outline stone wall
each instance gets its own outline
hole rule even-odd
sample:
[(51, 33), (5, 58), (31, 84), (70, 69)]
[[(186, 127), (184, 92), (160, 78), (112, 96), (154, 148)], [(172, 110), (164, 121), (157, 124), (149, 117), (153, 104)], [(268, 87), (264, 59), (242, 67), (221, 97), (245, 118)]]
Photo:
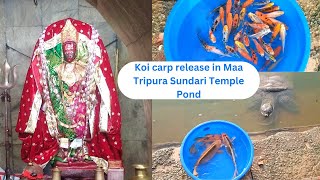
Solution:
[[(127, 58), (127, 49), (117, 37), (110, 26), (100, 14), (97, 10), (84, 0), (39, 0), (36, 6), (33, 0), (0, 0), (0, 65), (6, 57), (11, 66), (19, 63), (18, 72), (18, 85), (11, 91), (12, 101), (12, 120), (15, 129), (15, 126), (19, 110), (19, 103), (26, 74), (32, 54), (34, 46), (40, 34), (46, 26), (61, 19), (69, 17), (83, 21), (92, 24), (98, 31), (104, 43), (107, 47), (108, 53), (115, 77), (120, 69), (129, 61)], [(123, 157), (126, 170), (126, 179), (132, 175), (132, 169), (131, 165), (134, 163), (147, 163), (148, 159), (147, 142), (147, 133), (142, 101), (131, 100), (125, 97), (118, 90), (123, 120), (122, 130), (123, 148)], [(14, 171), (20, 173), (25, 165), (20, 159), (20, 152), (21, 142), (17, 137), (17, 133), (14, 132), (14, 160), (15, 164)], [(0, 137), (0, 167), (5, 167), (5, 153), (3, 143), (3, 134)], [(4, 122), (0, 112), (0, 135), (4, 132)], [(0, 109), (3, 110), (4, 104), (0, 102)], [(118, 50), (118, 58), (116, 58), (116, 51)]]

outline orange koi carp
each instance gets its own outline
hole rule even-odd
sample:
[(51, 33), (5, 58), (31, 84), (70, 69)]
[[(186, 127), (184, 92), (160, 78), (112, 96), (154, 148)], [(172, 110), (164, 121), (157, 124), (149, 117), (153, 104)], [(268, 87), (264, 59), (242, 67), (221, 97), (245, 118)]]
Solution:
[(274, 57), (277, 57), (280, 53), (282, 49), (281, 45), (279, 46), (278, 47), (274, 49)]
[(193, 174), (196, 176), (198, 176), (197, 167), (198, 169), (199, 164), (205, 163), (206, 162), (213, 158), (214, 156), (219, 150), (222, 144), (221, 140), (217, 140), (214, 142), (202, 153), (200, 157), (196, 163), (194, 167)]
[(215, 37), (213, 32), (211, 28), (209, 30), (209, 36), (212, 43), (216, 43), (216, 37)]
[(232, 13), (231, 12), (232, 4), (232, 0), (227, 0), (226, 7), (226, 14)]
[(242, 49), (244, 51), (248, 53), (248, 52), (244, 44), (239, 41), (235, 41), (235, 44), (238, 49)]
[(250, 61), (253, 61), (251, 57), (248, 52), (238, 47), (237, 50), (241, 56)]
[(266, 14), (265, 15), (269, 18), (275, 18), (280, 16), (284, 14), (284, 11), (276, 11)]
[(245, 8), (251, 5), (254, 1), (255, 0), (248, 0), (244, 2), (242, 6), (242, 8)]
[(272, 56), (274, 55), (274, 51), (272, 47), (270, 47), (272, 46), (266, 43), (260, 38), (261, 39), (259, 39), (263, 46), (266, 52)]
[(275, 4), (273, 3), (269, 3), (264, 6), (260, 8), (257, 9), (262, 10), (263, 10), (271, 7)]
[(258, 59), (256, 54), (254, 50), (251, 48), (250, 48), (252, 56), (251, 57), (253, 61), (254, 64), (257, 64), (258, 63)]
[(229, 35), (232, 29), (232, 21), (233, 23), (232, 18), (232, 13), (228, 13), (227, 18), (227, 27), (228, 25)]
[(249, 11), (248, 16), (254, 23), (260, 23), (258, 24), (264, 23), (262, 21), (257, 15), (250, 12)]
[(225, 24), (224, 16), (225, 12), (224, 14), (224, 8), (222, 7), (220, 7), (219, 13), (220, 17), (219, 15), (220, 19), (221, 22), (223, 27)]
[(212, 143), (217, 140), (221, 140), (221, 135), (215, 134), (216, 135), (209, 134), (203, 137), (201, 137), (194, 139), (197, 141), (190, 147), (189, 151), (191, 151), (189, 152), (193, 154), (197, 152), (196, 148), (196, 144), (199, 143), (203, 143), (203, 145), (205, 145), (209, 143), (211, 144)]
[(281, 28), (281, 24), (279, 23), (274, 27), (272, 35), (270, 42), (271, 44), (275, 38), (276, 38), (279, 33)]
[(247, 23), (249, 26), (255, 29), (259, 29), (260, 30), (269, 28), (269, 26), (265, 24), (261, 23)]
[(280, 6), (275, 6), (261, 10), (262, 12), (267, 13), (276, 11), (280, 10)]
[(212, 32), (214, 33), (216, 29), (220, 22), (220, 18), (218, 16), (214, 21), (214, 22), (211, 28)]
[(243, 37), (243, 42), (246, 47), (248, 47), (250, 45), (250, 41), (247, 35), (245, 33)]
[(285, 24), (280, 21), (273, 18), (269, 18), (272, 22), (274, 24), (279, 24), (277, 23), (283, 24), (284, 24), (284, 25), (287, 31), (289, 28), (289, 27), (285, 25)]
[(242, 31), (240, 31), (235, 35), (234, 40), (235, 41), (239, 41), (242, 35)]
[(237, 14), (235, 14), (233, 20), (232, 28), (234, 29), (238, 28), (239, 24), (239, 15)]
[(253, 39), (253, 41), (258, 52), (261, 57), (265, 56), (264, 55), (264, 52), (263, 47), (259, 44), (261, 43), (258, 43), (256, 39)]
[(265, 23), (268, 24), (268, 25), (273, 27), (274, 25), (274, 23), (264, 14), (262, 12), (256, 11), (256, 15)]
[(229, 35), (229, 30), (228, 25), (225, 25), (223, 28), (223, 41), (225, 45), (228, 41)]
[(231, 54), (236, 54), (236, 50), (232, 47), (227, 45), (225, 47), (227, 51)]
[(224, 53), (220, 50), (217, 48), (213, 46), (208, 45), (205, 41), (199, 38), (200, 42), (205, 50), (208, 52), (209, 52), (223, 56), (230, 57), (230, 55)]
[(239, 18), (239, 22), (242, 22), (244, 20), (246, 12), (246, 8), (242, 8), (242, 10), (240, 12)]
[(238, 173), (237, 166), (235, 158), (235, 154), (233, 146), (231, 140), (227, 135), (228, 134), (222, 133), (222, 141), (225, 146), (226, 149), (228, 153), (231, 157), (234, 164), (234, 169), (235, 167), (233, 178), (237, 176)]

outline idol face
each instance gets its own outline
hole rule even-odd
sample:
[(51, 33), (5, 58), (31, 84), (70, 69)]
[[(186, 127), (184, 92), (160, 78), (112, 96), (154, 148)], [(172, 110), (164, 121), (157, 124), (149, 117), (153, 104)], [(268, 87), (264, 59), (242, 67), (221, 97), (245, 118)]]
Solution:
[(69, 63), (73, 62), (76, 57), (77, 47), (75, 42), (73, 41), (66, 41), (65, 43), (64, 41), (63, 48), (63, 52), (65, 61)]

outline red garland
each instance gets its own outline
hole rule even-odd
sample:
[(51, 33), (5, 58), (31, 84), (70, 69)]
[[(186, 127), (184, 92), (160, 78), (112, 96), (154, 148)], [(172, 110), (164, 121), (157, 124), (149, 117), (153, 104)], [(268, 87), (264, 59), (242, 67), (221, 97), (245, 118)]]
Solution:
[(31, 176), (31, 172), (27, 170), (25, 170), (22, 175), (22, 177), (25, 177), (29, 179), (43, 179), (43, 175), (41, 174), (40, 174), (35, 177)]

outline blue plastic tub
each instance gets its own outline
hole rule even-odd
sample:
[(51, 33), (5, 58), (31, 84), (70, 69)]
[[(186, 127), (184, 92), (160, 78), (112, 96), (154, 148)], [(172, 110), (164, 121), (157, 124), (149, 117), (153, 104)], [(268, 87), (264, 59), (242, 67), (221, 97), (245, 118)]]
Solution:
[(203, 137), (208, 134), (217, 134), (226, 133), (230, 138), (235, 137), (233, 143), (235, 151), (236, 156), (236, 160), (238, 171), (238, 175), (235, 179), (237, 180), (242, 178), (247, 173), (251, 166), (253, 161), (254, 153), (254, 149), (251, 140), (245, 131), (238, 126), (234, 124), (227, 121), (221, 120), (216, 120), (203, 123), (199, 125), (193, 129), (187, 134), (182, 143), (180, 151), (180, 159), (183, 167), (189, 176), (196, 180), (202, 180), (206, 179), (215, 180), (223, 180), (232, 179), (234, 171), (234, 166), (232, 160), (225, 150), (225, 146), (221, 148), (222, 152), (217, 154), (209, 161), (198, 166), (197, 170), (200, 175), (197, 177), (193, 175), (193, 170), (196, 163), (202, 152), (204, 151), (205, 147), (201, 149), (195, 154), (191, 154), (189, 150), (195, 141), (195, 139), (199, 137)]
[[(230, 58), (222, 57), (212, 53), (206, 52), (201, 45), (197, 36), (197, 32), (200, 32), (200, 36), (208, 42), (208, 31), (215, 15), (207, 15), (214, 9), (227, 1), (225, 0), (179, 0), (170, 13), (166, 23), (164, 37), (164, 50), (167, 61), (211, 61), (215, 60), (220, 61), (243, 61), (250, 62), (243, 58), (239, 58), (234, 56)], [(300, 72), (305, 70), (310, 54), (310, 30), (306, 19), (302, 10), (295, 0), (272, 0), (285, 14), (277, 18), (275, 18), (285, 23), (289, 28), (286, 39), (285, 48), (285, 53), (278, 56), (279, 62), (271, 71), (278, 72)], [(218, 35), (222, 32), (222, 26), (220, 22), (215, 34), (218, 42), (214, 44), (209, 44), (215, 46), (220, 49), (224, 48), (222, 43), (218, 41), (222, 41), (222, 35)], [(259, 58), (257, 66), (252, 63), (260, 72), (266, 61), (258, 55)], [(272, 46), (274, 48), (281, 44), (278, 36)], [(229, 38), (228, 45), (233, 46), (234, 42), (232, 42), (233, 38)], [(247, 13), (252, 11), (255, 7), (250, 6), (247, 10)], [(242, 4), (245, 0), (241, 0)]]

